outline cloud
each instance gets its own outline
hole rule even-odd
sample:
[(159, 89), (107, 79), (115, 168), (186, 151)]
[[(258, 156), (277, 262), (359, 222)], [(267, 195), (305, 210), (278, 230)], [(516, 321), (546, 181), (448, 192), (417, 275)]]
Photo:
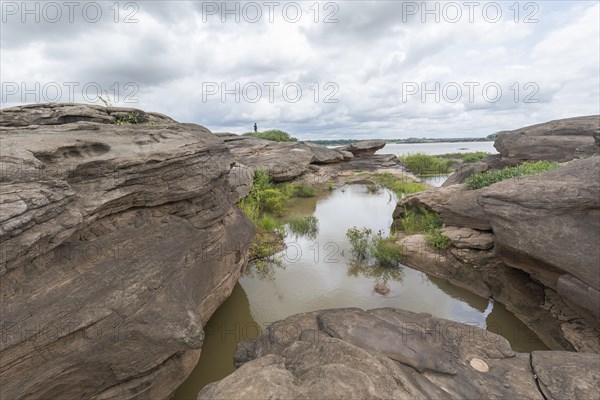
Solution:
[[(92, 23), (92, 14), (82, 14), (83, 2), (70, 22), (65, 15), (56, 22), (48, 22), (49, 11), (35, 23), (35, 15), (13, 10), (22, 2), (2, 2), (1, 53), (2, 107), (48, 99), (42, 89), (54, 82), (64, 89), (60, 100), (91, 101), (96, 87), (109, 93), (114, 103), (162, 112), (182, 121), (200, 123), (215, 131), (247, 132), (255, 121), (262, 127), (286, 129), (299, 138), (443, 136), (478, 136), (563, 117), (599, 113), (600, 13), (598, 3), (570, 2), (518, 3), (518, 16), (512, 3), (501, 3), (502, 18), (495, 22), (483, 12), (483, 4), (473, 10), (470, 21), (467, 7), (457, 1), (463, 16), (456, 22), (447, 2), (372, 2), (360, 1), (280, 2), (271, 9), (263, 2), (228, 2), (226, 11), (220, 2), (184, 2), (142, 1), (126, 3), (98, 2), (103, 17)], [(64, 83), (77, 82), (72, 100)], [(86, 99), (81, 89), (87, 86), (93, 89)], [(498, 99), (493, 98), (496, 87), (503, 93)], [(539, 22), (524, 23), (527, 16)]]

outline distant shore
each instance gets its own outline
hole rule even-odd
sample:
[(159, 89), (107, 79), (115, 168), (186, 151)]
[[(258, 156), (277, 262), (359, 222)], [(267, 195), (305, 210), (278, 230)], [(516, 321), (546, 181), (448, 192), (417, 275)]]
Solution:
[[(430, 143), (441, 143), (464, 142), (494, 142), (496, 135), (493, 134), (483, 138), (418, 138), (396, 139), (383, 139), (389, 144), (407, 144)], [(338, 139), (336, 140), (305, 140), (308, 142), (326, 146), (344, 145), (359, 142), (359, 139)]]

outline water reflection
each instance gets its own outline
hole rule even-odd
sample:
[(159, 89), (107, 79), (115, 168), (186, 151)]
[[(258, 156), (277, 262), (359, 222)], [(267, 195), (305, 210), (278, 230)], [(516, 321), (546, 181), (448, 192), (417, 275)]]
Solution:
[[(396, 205), (395, 196), (386, 189), (374, 194), (369, 193), (364, 185), (348, 185), (341, 189), (320, 195), (316, 198), (296, 199), (291, 203), (291, 215), (295, 217), (313, 215), (318, 219), (318, 230), (314, 236), (288, 235), (285, 240), (288, 248), (264, 263), (252, 265), (242, 277), (233, 294), (211, 319), (213, 335), (208, 334), (200, 362), (192, 375), (178, 391), (175, 400), (192, 399), (206, 383), (224, 377), (234, 369), (231, 362), (236, 341), (245, 339), (258, 329), (294, 314), (330, 308), (353, 307), (368, 309), (387, 307), (400, 308), (419, 313), (426, 312), (438, 317), (474, 325), (498, 333), (507, 338), (516, 351), (528, 351), (546, 348), (529, 329), (502, 306), (442, 280), (405, 266), (386, 268), (369, 263), (356, 263), (353, 259), (351, 248), (345, 236), (350, 227), (368, 228), (387, 237), (392, 221), (392, 213)], [(373, 289), (378, 283), (390, 291), (383, 295)]]
[(199, 391), (207, 384), (221, 379), (235, 370), (233, 363), (233, 355), (236, 345), (241, 341), (256, 337), (259, 333), (260, 328), (251, 315), (249, 302), (245, 292), (239, 284), (236, 284), (230, 297), (217, 310), (205, 326), (205, 338), (199, 362), (186, 381), (179, 387), (174, 396), (174, 400), (195, 400)]

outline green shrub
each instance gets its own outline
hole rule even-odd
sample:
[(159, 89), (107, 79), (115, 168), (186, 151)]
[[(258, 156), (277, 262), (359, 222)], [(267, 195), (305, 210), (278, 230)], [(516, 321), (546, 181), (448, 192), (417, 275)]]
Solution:
[(380, 231), (377, 235), (373, 236), (370, 248), (371, 254), (381, 265), (388, 266), (396, 265), (400, 260), (402, 256), (402, 247), (396, 244), (394, 238), (383, 238)]
[(288, 227), (290, 231), (298, 236), (305, 236), (311, 239), (317, 238), (318, 230), (318, 219), (314, 216), (306, 216), (304, 217), (299, 217), (291, 219), (288, 223)]
[(253, 186), (248, 195), (237, 203), (239, 207), (257, 226), (261, 216), (266, 212), (272, 213), (278, 215), (282, 215), (285, 209), (289, 197), (280, 187), (276, 187), (272, 182), (268, 174), (265, 170), (257, 170), (255, 173)]
[(471, 175), (465, 182), (468, 189), (477, 189), (485, 187), (504, 180), (521, 176), (525, 176), (545, 172), (558, 168), (561, 165), (557, 162), (541, 161), (535, 162), (525, 162), (519, 166), (509, 167), (495, 171), (490, 171)]
[(279, 235), (274, 234), (270, 233), (257, 233), (254, 238), (250, 245), (249, 250), (249, 259), (252, 260), (261, 259), (265, 259), (270, 257), (274, 254), (281, 250), (282, 250), (283, 246), (282, 242), (283, 238)]
[(439, 250), (445, 250), (450, 247), (452, 243), (450, 239), (442, 233), (439, 229), (436, 229), (427, 234), (426, 238), (426, 242), (433, 247)]
[(451, 172), (451, 169), (448, 162), (438, 157), (421, 153), (415, 153), (403, 157), (399, 157), (399, 161), (409, 170), (414, 173), (421, 176), (428, 175), (434, 175), (447, 174)]
[(280, 226), (276, 219), (268, 215), (263, 215), (258, 221), (257, 226), (263, 229), (268, 232), (275, 232)]
[(360, 260), (366, 259), (368, 255), (370, 236), (372, 233), (371, 229), (365, 228), (361, 230), (355, 227), (348, 229), (346, 236), (351, 244), (352, 250), (354, 257)]
[(379, 193), (380, 189), (381, 188), (377, 185), (373, 185), (375, 184), (371, 185), (368, 185), (367, 187), (367, 191), (372, 194), (376, 194)]
[(400, 225), (402, 230), (409, 234), (422, 233), (428, 233), (441, 227), (442, 225), (442, 221), (440, 217), (437, 213), (421, 208), (414, 208), (409, 210), (405, 210), (404, 215), (401, 220)]
[(261, 207), (261, 211), (273, 213), (277, 215), (282, 215), (285, 209), (287, 203), (288, 197), (280, 190), (276, 188), (268, 188), (260, 192), (259, 203)]
[(410, 181), (406, 181), (399, 178), (390, 173), (386, 172), (387, 173), (378, 174), (374, 175), (374, 180), (384, 187), (392, 191), (400, 198), (406, 195), (426, 190), (428, 188), (421, 183)]
[(114, 120), (116, 125), (132, 124), (140, 124), (148, 121), (148, 119), (141, 114), (136, 112), (132, 112), (122, 117), (118, 117)]
[(300, 184), (301, 185), (296, 185), (294, 192), (295, 197), (307, 198), (314, 197), (316, 196), (316, 189), (313, 187)]
[(296, 138), (291, 136), (286, 132), (279, 130), (269, 130), (261, 132), (248, 132), (243, 135), (246, 136), (250, 136), (255, 137), (261, 139), (280, 142), (296, 142), (299, 140)]
[(436, 157), (448, 160), (461, 160), (467, 163), (472, 163), (480, 160), (488, 156), (490, 154), (486, 152), (471, 152), (467, 153), (449, 153), (438, 155)]
[(327, 184), (327, 190), (329, 191), (333, 191), (335, 188), (334, 183), (331, 181), (330, 180)]

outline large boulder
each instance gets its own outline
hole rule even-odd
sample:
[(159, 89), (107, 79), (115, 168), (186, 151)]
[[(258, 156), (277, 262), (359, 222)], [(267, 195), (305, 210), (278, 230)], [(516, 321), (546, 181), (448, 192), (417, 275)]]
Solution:
[(546, 173), (502, 181), (483, 190), (479, 200), (494, 232), (497, 255), (507, 264), (529, 272), (550, 287), (556, 288), (560, 274), (567, 274), (578, 281), (576, 285), (583, 286), (591, 303), (582, 303), (576, 295), (570, 299), (600, 316), (600, 310), (592, 305), (598, 304), (600, 285), (600, 250), (598, 234), (600, 229), (600, 156), (574, 161), (565, 166)]
[[(530, 160), (568, 161), (577, 157), (579, 151), (589, 155), (590, 149), (594, 153), (594, 148), (589, 146), (594, 144), (594, 135), (600, 134), (600, 115), (578, 117), (551, 121), (510, 131), (499, 132), (494, 145), (506, 162), (514, 164)], [(597, 155), (600, 147), (596, 146), (595, 151)]]
[(169, 117), (160, 113), (150, 112), (132, 108), (116, 107), (104, 107), (95, 105), (64, 103), (50, 103), (48, 104), (38, 104), (26, 105), (3, 109), (0, 113), (0, 126), (13, 127), (22, 127), (36, 125), (59, 125), (67, 123), (82, 122), (93, 122), (109, 124), (113, 124), (129, 120), (141, 123), (174, 123), (175, 121)]
[[(597, 354), (575, 355), (565, 352), (554, 352), (547, 356), (545, 352), (534, 352), (533, 356), (538, 362), (532, 366), (532, 355), (515, 353), (505, 339), (498, 335), (473, 326), (397, 309), (386, 308), (367, 311), (356, 309), (334, 309), (295, 315), (271, 325), (257, 338), (239, 344), (234, 357), (238, 370), (222, 380), (206, 386), (199, 394), (198, 400), (222, 398), (233, 399), (261, 398), (342, 399), (354, 398), (439, 399), (524, 398), (542, 400), (547, 392), (559, 396), (573, 394), (578, 398), (591, 398), (597, 395)], [(553, 383), (551, 375), (556, 369), (548, 358), (556, 360), (562, 355), (570, 361), (568, 371), (558, 372), (559, 380)], [(536, 374), (538, 370), (542, 375), (544, 389), (538, 387)], [(581, 363), (576, 362), (579, 355)]]
[[(246, 251), (253, 234), (253, 224), (233, 205), (237, 196), (228, 179), (234, 159), (221, 140), (199, 125), (174, 123), (170, 118), (157, 118), (149, 123), (130, 117), (141, 124), (114, 124), (114, 108), (59, 104), (2, 109), (0, 160), (1, 176), (0, 236), (1, 244), (0, 326), (3, 338), (0, 344), (0, 397), (4, 399), (32, 398), (167, 399), (197, 363), (203, 341), (203, 325), (230, 293), (245, 263)], [(152, 115), (137, 109), (123, 114)]]
[(315, 164), (330, 164), (339, 162), (344, 160), (345, 158), (342, 153), (317, 144), (309, 143), (304, 143), (313, 153), (314, 157), (312, 162)]
[(265, 140), (247, 136), (242, 136), (230, 134), (217, 134), (223, 140), (237, 162), (252, 168), (255, 170), (262, 169), (266, 170), (275, 182), (280, 182), (289, 181), (299, 177), (306, 172), (313, 161), (315, 157), (313, 150), (304, 144), (295, 142), (278, 142)]
[(356, 157), (372, 156), (379, 150), (386, 146), (386, 142), (383, 140), (367, 140), (365, 141), (360, 141), (347, 145), (334, 148), (334, 150), (343, 151), (349, 151)]

